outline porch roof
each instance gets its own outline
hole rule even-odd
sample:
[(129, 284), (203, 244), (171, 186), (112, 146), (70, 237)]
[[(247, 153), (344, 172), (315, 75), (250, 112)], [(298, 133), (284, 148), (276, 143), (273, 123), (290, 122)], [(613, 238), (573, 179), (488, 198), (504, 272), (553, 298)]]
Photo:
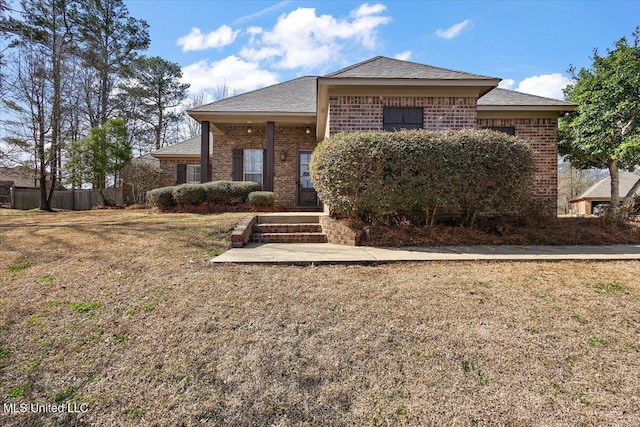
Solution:
[(478, 111), (490, 111), (511, 110), (530, 111), (534, 110), (567, 111), (573, 111), (577, 108), (577, 104), (567, 102), (545, 97), (538, 96), (501, 88), (495, 88), (478, 99)]

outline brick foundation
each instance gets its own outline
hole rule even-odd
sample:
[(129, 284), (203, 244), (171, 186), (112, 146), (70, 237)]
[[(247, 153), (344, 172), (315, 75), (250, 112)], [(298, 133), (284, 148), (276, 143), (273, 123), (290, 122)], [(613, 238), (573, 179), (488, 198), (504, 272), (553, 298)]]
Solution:
[(320, 225), (321, 223), (323, 231), (326, 234), (328, 243), (352, 246), (357, 246), (361, 244), (361, 233), (355, 231), (338, 221), (328, 216), (319, 216)]

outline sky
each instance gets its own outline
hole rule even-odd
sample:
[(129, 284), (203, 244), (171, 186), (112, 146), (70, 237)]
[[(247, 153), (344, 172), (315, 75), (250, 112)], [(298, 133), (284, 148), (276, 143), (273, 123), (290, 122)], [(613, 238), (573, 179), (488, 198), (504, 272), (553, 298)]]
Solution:
[(144, 55), (159, 56), (181, 65), (184, 82), (189, 83), (191, 95), (206, 91), (209, 101), (225, 86), (237, 94), (305, 75), (322, 75), (379, 55), (412, 61), (429, 65), (502, 78), (501, 87), (562, 100), (562, 89), (570, 80), (569, 67), (589, 67), (594, 49), (604, 54), (622, 36), (631, 39), (634, 28), (640, 24), (640, 1), (422, 1), (302, 1), (124, 0), (132, 17), (147, 20), (152, 44)]

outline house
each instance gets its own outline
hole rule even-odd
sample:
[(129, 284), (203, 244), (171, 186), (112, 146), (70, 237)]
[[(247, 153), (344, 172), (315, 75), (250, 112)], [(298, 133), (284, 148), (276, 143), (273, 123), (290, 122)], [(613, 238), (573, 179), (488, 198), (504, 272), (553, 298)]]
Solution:
[(529, 142), (534, 154), (536, 165), (535, 194), (555, 208), (557, 189), (557, 118), (577, 107), (573, 104), (498, 88), (499, 78), (446, 69), (378, 56), (324, 76), (306, 76), (190, 109), (189, 115), (201, 123), (201, 136), (151, 154), (160, 160), (162, 186), (185, 182), (217, 180), (250, 180), (260, 182), (266, 191), (275, 191), (278, 205), (288, 209), (303, 209), (316, 208), (321, 204), (310, 180), (308, 165), (311, 154), (319, 141), (341, 131), (379, 131), (403, 128), (447, 129), (490, 128), (516, 135)]
[[(573, 212), (580, 215), (597, 214), (602, 207), (606, 207), (610, 205), (611, 195), (611, 177), (607, 176), (593, 185), (580, 195), (574, 199), (570, 200), (570, 205)], [(619, 171), (619, 201), (622, 202), (625, 197), (633, 187), (640, 179), (640, 175), (634, 173), (623, 171)], [(640, 195), (640, 189), (635, 192)]]
[[(31, 188), (39, 188), (39, 176), (35, 170), (26, 166), (18, 166), (16, 167), (0, 167), (0, 180), (10, 187), (11, 186)], [(49, 183), (49, 179), (47, 179), (47, 183)]]

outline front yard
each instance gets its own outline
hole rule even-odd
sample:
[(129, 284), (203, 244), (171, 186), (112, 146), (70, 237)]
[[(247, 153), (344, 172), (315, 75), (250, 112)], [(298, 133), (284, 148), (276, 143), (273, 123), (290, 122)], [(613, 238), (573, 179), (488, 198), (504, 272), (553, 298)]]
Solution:
[[(229, 246), (229, 232), (243, 214), (200, 215), (184, 214), (154, 214), (147, 211), (96, 211), (50, 214), (0, 210), (0, 377), (1, 425), (456, 425), (640, 425), (640, 262), (412, 263), (376, 266), (212, 266), (208, 260)], [(8, 404), (35, 403), (43, 404), (78, 403), (87, 412), (7, 414)]]

